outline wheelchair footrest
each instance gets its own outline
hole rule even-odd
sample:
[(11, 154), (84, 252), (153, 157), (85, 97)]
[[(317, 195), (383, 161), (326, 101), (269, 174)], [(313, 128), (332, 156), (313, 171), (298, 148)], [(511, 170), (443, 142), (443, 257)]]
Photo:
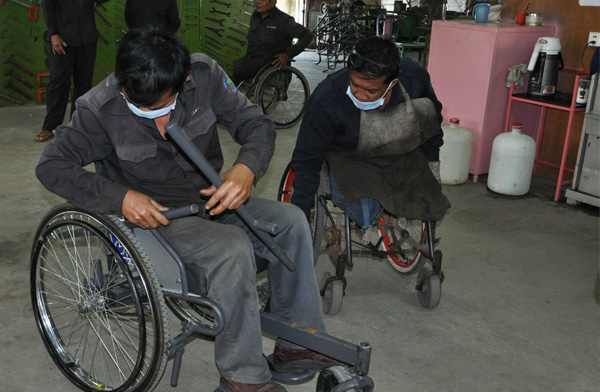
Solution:
[(272, 354), (266, 357), (273, 380), (276, 381), (287, 384), (298, 384), (307, 382), (311, 380), (316, 375), (316, 370), (307, 369), (301, 372), (290, 372), (286, 373), (275, 371), (272, 361)]

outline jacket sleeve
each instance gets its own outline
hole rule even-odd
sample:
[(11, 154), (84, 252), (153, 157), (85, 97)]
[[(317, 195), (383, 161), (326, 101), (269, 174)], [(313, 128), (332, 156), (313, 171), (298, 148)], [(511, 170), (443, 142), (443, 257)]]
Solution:
[(295, 45), (290, 46), (286, 51), (287, 57), (293, 58), (302, 52), (306, 48), (313, 38), (313, 33), (308, 29), (302, 25), (298, 23), (296, 23), (293, 17), (290, 17), (289, 23), (290, 27), (289, 31), (292, 37), (298, 39)]
[(177, 5), (177, 0), (170, 0), (170, 5), (168, 9), (168, 13), (167, 17), (168, 21), (168, 30), (173, 33), (177, 31), (180, 26), (181, 22), (179, 12)]
[(43, 0), (42, 4), (43, 8), (44, 19), (50, 36), (57, 34), (59, 34), (57, 15), (58, 10), (57, 7), (57, 0)]
[(291, 202), (301, 208), (304, 213), (308, 217), (314, 204), (314, 197), (319, 185), (320, 179), (319, 174), (323, 163), (333, 143), (336, 128), (335, 124), (323, 106), (318, 100), (311, 96), (308, 103), (307, 108), (298, 136), (292, 159), (292, 166), (295, 171), (295, 175)]
[(50, 191), (70, 201), (75, 204), (94, 212), (111, 213), (121, 213), (123, 200), (128, 188), (120, 184), (115, 183), (94, 172), (84, 169), (84, 167), (107, 156), (112, 149), (110, 142), (98, 122), (96, 117), (80, 100), (72, 121), (69, 125), (57, 127), (56, 137), (47, 145), (35, 170), (37, 178)]
[(434, 104), (437, 113), (440, 126), (439, 133), (433, 137), (423, 144), (420, 148), (425, 155), (429, 161), (439, 161), (439, 152), (440, 148), (443, 144), (443, 132), (441, 128), (442, 120), (443, 120), (442, 113), (442, 103), (438, 100), (436, 95), (432, 87), (429, 78), (427, 84), (424, 88), (424, 95), (431, 100)]

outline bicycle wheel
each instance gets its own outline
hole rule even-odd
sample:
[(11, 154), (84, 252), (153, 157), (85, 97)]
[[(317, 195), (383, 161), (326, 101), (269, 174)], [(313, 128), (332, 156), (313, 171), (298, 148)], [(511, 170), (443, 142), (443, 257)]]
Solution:
[[(385, 257), (394, 269), (403, 274), (413, 274), (420, 270), (426, 260), (425, 256), (421, 252), (422, 247), (427, 245), (427, 237), (425, 234), (425, 226), (424, 222), (417, 220), (411, 220), (403, 218), (397, 218), (385, 213), (380, 218), (378, 229), (381, 240), (379, 246), (380, 250), (388, 253)], [(431, 225), (435, 229), (435, 222)]]
[(52, 209), (43, 220), (37, 231), (32, 251), (30, 277), (30, 288), (33, 308), (37, 326), (47, 350), (58, 367), (73, 384), (86, 391), (148, 391), (155, 387), (164, 371), (167, 356), (164, 350), (169, 334), (165, 303), (157, 277), (145, 253), (130, 230), (116, 217), (90, 213), (66, 203)]
[(310, 93), (308, 82), (302, 73), (294, 67), (286, 66), (281, 70), (275, 67), (268, 70), (261, 77), (257, 85), (255, 95), (255, 99), (258, 105), (262, 108), (263, 112), (272, 118), (277, 128), (282, 129), (291, 127), (300, 121), (304, 114)]

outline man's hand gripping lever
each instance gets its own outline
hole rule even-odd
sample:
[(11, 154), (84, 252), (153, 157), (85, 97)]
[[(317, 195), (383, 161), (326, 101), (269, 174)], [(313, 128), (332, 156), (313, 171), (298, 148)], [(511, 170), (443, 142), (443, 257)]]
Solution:
[[(243, 205), (234, 210), (244, 222), (267, 247), (281, 262), (289, 271), (295, 271), (295, 266), (285, 253), (268, 234), (276, 235), (279, 229), (275, 224), (257, 220), (249, 213)], [(209, 180), (218, 188), (223, 184), (223, 180), (197, 148), (185, 138), (178, 125), (174, 123), (168, 123), (165, 127), (166, 132), (194, 163)]]

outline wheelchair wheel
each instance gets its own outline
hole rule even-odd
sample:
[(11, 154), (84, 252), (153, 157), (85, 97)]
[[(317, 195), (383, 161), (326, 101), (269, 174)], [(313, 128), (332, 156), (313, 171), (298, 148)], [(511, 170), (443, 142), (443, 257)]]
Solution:
[[(408, 275), (413, 274), (420, 270), (425, 263), (426, 257), (421, 253), (420, 246), (427, 244), (427, 236), (425, 232), (425, 225), (423, 221), (400, 218), (397, 219), (389, 215), (384, 213), (380, 219), (378, 230), (379, 230), (379, 235), (384, 237), (379, 246), (381, 251), (390, 252), (385, 257), (393, 268), (399, 272)], [(408, 237), (399, 246), (395, 245), (401, 240), (403, 234)], [(435, 223), (432, 225), (435, 230)]]
[(167, 357), (164, 348), (169, 335), (166, 307), (158, 279), (145, 253), (130, 230), (116, 217), (86, 212), (69, 204), (62, 204), (52, 209), (42, 221), (37, 231), (32, 250), (30, 277), (30, 287), (33, 309), (37, 326), (47, 350), (58, 367), (73, 384), (86, 391), (148, 391), (156, 386), (165, 368)]
[(295, 172), (291, 165), (291, 161), (286, 167), (284, 171), (283, 175), (281, 179), (278, 191), (277, 200), (279, 201), (288, 203), (291, 202), (291, 199), (293, 191), (293, 184), (295, 177)]
[[(335, 366), (322, 370), (317, 380), (316, 392), (330, 392), (334, 390), (337, 386), (346, 382), (350, 383), (352, 380), (352, 376), (349, 369), (345, 367), (339, 366)], [(356, 392), (363, 392), (362, 388), (354, 388), (348, 389), (344, 388), (343, 391)]]
[[(427, 308), (434, 308), (438, 306), (441, 298), (441, 281), (439, 275), (431, 275), (425, 282), (421, 291), (417, 291), (418, 299), (422, 307)], [(425, 265), (419, 272), (417, 276), (417, 284), (419, 284), (425, 274), (433, 270), (429, 265)]]
[[(324, 314), (334, 315), (339, 313), (341, 309), (343, 301), (344, 291), (344, 284), (342, 280), (332, 280), (327, 286), (322, 297), (322, 305)], [(325, 272), (322, 278), (321, 288), (327, 280), (332, 276), (329, 272)]]
[(304, 114), (310, 93), (308, 82), (302, 73), (294, 67), (287, 66), (281, 70), (275, 67), (268, 69), (261, 77), (256, 87), (254, 99), (257, 105), (261, 107), (264, 113), (270, 116), (273, 120), (277, 128), (282, 129), (291, 127), (299, 122)]
[[(310, 218), (310, 222), (312, 234), (314, 263), (316, 266), (321, 249), (322, 240), (325, 227), (325, 221), (326, 213), (324, 207), (319, 202), (319, 196), (324, 194), (324, 188), (320, 184), (315, 199), (315, 206), (311, 211)], [(290, 163), (286, 167), (280, 182), (277, 199), (283, 202), (291, 202), (291, 199), (293, 191), (293, 184), (295, 177), (295, 172)]]

